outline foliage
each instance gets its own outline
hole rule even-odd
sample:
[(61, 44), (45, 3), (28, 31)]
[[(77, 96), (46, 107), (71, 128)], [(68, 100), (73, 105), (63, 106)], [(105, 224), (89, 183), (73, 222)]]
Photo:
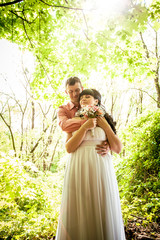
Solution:
[[(103, 72), (104, 77), (109, 75), (113, 78), (120, 75), (129, 81), (138, 83), (145, 82), (154, 78), (159, 64), (158, 58), (159, 54), (159, 45), (156, 45), (156, 40), (159, 32), (160, 26), (157, 20), (159, 16), (159, 2), (154, 0), (151, 4), (146, 6), (142, 1), (134, 1), (126, 6), (124, 12), (120, 12), (112, 17), (102, 19), (103, 23), (103, 27), (99, 30), (94, 27), (91, 19), (95, 18), (93, 11), (83, 11), (83, 1), (76, 0), (72, 1), (59, 0), (53, 1), (44, 1), (27, 0), (7, 6), (0, 7), (0, 38), (4, 38), (18, 44), (30, 50), (36, 58), (37, 65), (32, 86), (39, 98), (41, 93), (46, 98), (51, 98), (55, 100), (55, 106), (60, 104), (65, 100), (60, 90), (63, 80), (72, 75), (78, 75), (85, 81), (92, 72), (94, 70)], [(153, 43), (149, 44), (148, 38)], [(47, 90), (51, 87), (51, 91)]]
[(63, 174), (59, 173), (51, 174), (49, 171), (45, 174), (37, 169), (34, 164), (29, 161), (25, 162), (15, 158), (7, 156), (2, 153), (1, 156), (1, 166), (0, 170), (1, 174), (0, 199), (0, 216), (1, 220), (0, 229), (0, 238), (3, 239), (42, 239), (46, 239), (56, 234), (57, 221), (59, 213), (59, 206), (61, 197), (61, 193)]
[[(36, 70), (32, 79), (27, 82), (31, 91), (30, 95), (34, 104), (37, 97), (43, 102), (52, 99), (54, 109), (65, 101), (65, 97), (62, 92), (63, 80), (72, 75), (79, 75), (85, 86), (85, 80), (92, 79), (91, 83), (88, 87), (92, 86), (93, 82), (92, 76), (97, 75), (95, 89), (102, 90), (102, 94), (107, 98), (107, 108), (111, 107), (111, 113), (117, 113), (117, 120), (119, 120), (121, 99), (128, 89), (135, 88), (138, 93), (147, 93), (151, 97), (148, 101), (134, 92), (129, 92), (130, 98), (124, 99), (125, 103), (129, 101), (129, 109), (126, 115), (132, 118), (135, 111), (139, 108), (142, 113), (145, 105), (148, 110), (152, 97), (152, 107), (158, 100), (159, 76), (155, 76), (159, 69), (159, 47), (158, 42), (160, 27), (158, 20), (160, 13), (159, 0), (155, 0), (147, 7), (141, 0), (135, 1), (125, 9), (123, 13), (117, 14), (109, 19), (103, 19), (102, 29), (95, 29), (90, 19), (95, 17), (91, 11), (82, 11), (81, 4), (85, 1), (73, 0), (47, 0), (25, 0), (18, 3), (0, 8), (0, 38), (4, 38), (17, 44), (23, 49), (29, 49), (36, 58)], [(63, 156), (61, 137), (51, 120), (51, 115), (47, 115), (46, 108), (42, 109), (42, 115), (35, 105), (36, 117), (40, 116), (32, 130), (30, 124), (32, 115), (30, 106), (25, 116), (30, 132), (23, 132), (23, 128), (18, 131), (12, 128), (15, 137), (18, 156), (22, 145), (22, 157), (30, 161), (36, 162), (39, 169), (50, 169), (54, 174), (37, 171), (28, 171), (27, 163), (34, 167), (30, 162), (24, 162), (18, 159), (2, 156), (1, 205), (2, 220), (1, 224), (0, 237), (10, 236), (16, 239), (39, 239), (44, 238), (55, 232), (58, 212), (57, 208), (60, 198), (61, 184), (57, 187), (62, 178), (56, 172), (59, 168), (64, 170), (64, 165), (58, 161)], [(117, 166), (117, 172), (122, 202), (122, 208), (125, 220), (133, 214), (145, 216), (149, 220), (158, 221), (157, 213), (159, 208), (158, 201), (158, 182), (159, 150), (159, 121), (159, 111), (144, 116), (133, 123), (123, 135), (125, 150), (125, 157)], [(12, 108), (7, 109), (8, 101), (3, 101), (2, 108), (5, 119), (13, 125), (12, 119), (9, 119), (9, 114), (18, 121), (20, 127), (24, 120), (19, 117), (25, 111), (14, 112)], [(1, 149), (7, 153), (11, 147), (10, 133), (5, 129), (0, 133)], [(127, 90), (121, 89), (121, 78), (128, 82)], [(156, 89), (153, 83), (157, 80)], [(37, 145), (34, 152), (30, 151)], [(51, 144), (54, 139), (55, 147)]]
[[(63, 79), (70, 75), (82, 73), (83, 69), (80, 65), (78, 58), (80, 59), (77, 49), (85, 48), (81, 37), (81, 31), (77, 29), (78, 19), (74, 19), (76, 14), (74, 8), (73, 11), (70, 5), (66, 6), (67, 4), (65, 0), (49, 1), (45, 2), (45, 1), (26, 0), (16, 4), (5, 6), (0, 8), (0, 38), (4, 38), (18, 44), (22, 48), (26, 48), (34, 54), (36, 61), (36, 69), (32, 83), (32, 90), (34, 87), (37, 97), (44, 96), (44, 98), (51, 98), (55, 100), (54, 103), (55, 106), (59, 105), (65, 100), (59, 88), (61, 86)], [(78, 67), (75, 69), (74, 63)], [(73, 0), (71, 4), (75, 4)]]
[(159, 198), (159, 185), (160, 181), (159, 180), (160, 174), (159, 170), (160, 160), (160, 110), (154, 111), (142, 116), (135, 121), (128, 127), (123, 134), (123, 140), (125, 148), (125, 156), (122, 161), (119, 165), (117, 172), (118, 179), (120, 188), (120, 192), (122, 201), (122, 207), (125, 220), (132, 215), (140, 216), (145, 218), (150, 221), (159, 221), (158, 213), (160, 209)]
[[(54, 169), (55, 172), (55, 161), (61, 158), (63, 154), (61, 136), (62, 132), (57, 122), (57, 116), (56, 109), (54, 109), (51, 100), (50, 102), (46, 100), (40, 101), (36, 101), (32, 98), (26, 97), (25, 101), (21, 98), (20, 100), (14, 91), (12, 94), (7, 93), (5, 98), (5, 94), (0, 94), (4, 100), (0, 104), (2, 111), (0, 114), (0, 126), (2, 129), (0, 135), (1, 146), (0, 147), (0, 151), (8, 153), (11, 148), (15, 151), (15, 156), (18, 156), (19, 158), (28, 159), (36, 164), (39, 169), (44, 171)], [(30, 91), (24, 88), (24, 94)], [(14, 147), (12, 146), (14, 141)]]

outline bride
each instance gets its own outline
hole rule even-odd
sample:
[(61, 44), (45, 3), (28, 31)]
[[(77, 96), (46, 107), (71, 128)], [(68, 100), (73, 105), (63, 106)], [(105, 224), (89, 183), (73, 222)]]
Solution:
[[(125, 236), (121, 211), (118, 187), (115, 173), (110, 153), (104, 156), (98, 155), (94, 147), (98, 144), (107, 139), (111, 150), (118, 154), (121, 150), (122, 146), (121, 142), (116, 134), (114, 123), (111, 117), (106, 113), (104, 117), (88, 118), (82, 126), (76, 131), (67, 135), (66, 148), (67, 152), (70, 153), (66, 168), (59, 221), (56, 236), (56, 240), (125, 240)], [(89, 105), (92, 106), (96, 105), (100, 106), (101, 102), (101, 95), (97, 90), (91, 89), (84, 89), (80, 95), (80, 104), (81, 108), (85, 107)], [(94, 136), (92, 133), (94, 128)]]

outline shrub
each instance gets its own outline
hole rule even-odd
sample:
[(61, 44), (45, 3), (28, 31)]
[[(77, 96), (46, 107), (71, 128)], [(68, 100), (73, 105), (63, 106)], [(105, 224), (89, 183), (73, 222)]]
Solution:
[(159, 170), (160, 160), (160, 110), (156, 110), (158, 111), (150, 112), (146, 115), (143, 115), (131, 124), (123, 133), (122, 137), (124, 144), (125, 148), (125, 155), (122, 160), (118, 167), (117, 174), (119, 185), (120, 195), (122, 203), (122, 209), (125, 220), (131, 215), (135, 215), (144, 217), (150, 221), (159, 221), (158, 217), (159, 207), (160, 209), (159, 196), (160, 183), (159, 178), (160, 174)]
[(0, 216), (1, 220), (0, 227), (0, 238), (3, 239), (49, 239), (49, 236), (56, 234), (56, 229), (58, 220), (60, 200), (61, 198), (61, 192), (63, 177), (55, 173), (53, 174), (49, 172), (45, 174), (37, 169), (33, 163), (29, 162), (24, 162), (18, 159), (14, 158), (1, 154), (1, 165), (0, 169), (1, 175), (1, 184), (0, 189), (1, 193), (0, 200)]

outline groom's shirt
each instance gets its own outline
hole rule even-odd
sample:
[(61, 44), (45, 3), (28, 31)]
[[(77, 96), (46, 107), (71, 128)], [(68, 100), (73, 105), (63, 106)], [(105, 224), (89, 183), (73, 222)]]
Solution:
[(72, 119), (75, 115), (78, 109), (72, 102), (70, 102), (65, 105), (60, 106), (58, 109), (57, 114), (59, 126), (60, 126), (62, 130), (68, 133), (71, 132), (73, 132), (79, 129), (81, 126), (86, 120), (78, 120)]

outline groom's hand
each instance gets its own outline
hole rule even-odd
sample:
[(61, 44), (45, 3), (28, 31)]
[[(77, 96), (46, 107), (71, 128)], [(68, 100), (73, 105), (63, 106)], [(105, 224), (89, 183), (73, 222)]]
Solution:
[(103, 141), (102, 144), (96, 146), (97, 153), (101, 155), (101, 156), (105, 156), (110, 150), (109, 145), (107, 141)]

